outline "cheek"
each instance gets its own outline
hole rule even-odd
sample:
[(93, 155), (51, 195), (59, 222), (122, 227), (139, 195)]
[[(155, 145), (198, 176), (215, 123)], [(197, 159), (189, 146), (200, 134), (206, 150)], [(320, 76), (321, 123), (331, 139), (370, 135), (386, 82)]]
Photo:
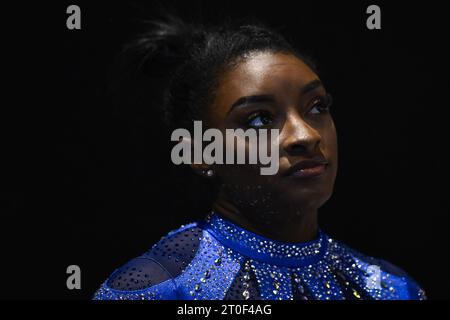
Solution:
[(330, 119), (330, 122), (328, 126), (323, 130), (322, 137), (322, 151), (327, 158), (334, 164), (332, 165), (337, 165), (338, 151), (338, 147), (337, 134), (335, 126), (333, 120)]
[(254, 186), (263, 184), (267, 184), (272, 177), (270, 176), (264, 176), (260, 174), (260, 166), (256, 164), (255, 165), (243, 164), (231, 164), (227, 165), (226, 164), (222, 165), (217, 165), (216, 171), (220, 180), (223, 184), (229, 184), (247, 186)]
[(337, 134), (335, 129), (333, 125), (333, 128), (330, 139), (331, 143), (330, 150), (331, 148), (331, 154), (330, 156), (333, 162), (335, 169), (337, 169), (338, 163), (338, 143)]
[[(260, 208), (268, 206), (273, 201), (274, 187), (278, 182), (275, 175), (261, 175), (261, 167), (266, 167), (268, 166), (259, 164), (225, 164), (216, 166), (216, 171), (221, 184), (222, 190), (226, 192), (236, 204), (246, 207)], [(234, 159), (236, 163), (237, 149), (245, 150), (245, 162), (248, 163), (249, 155), (250, 150), (257, 150), (253, 144), (251, 149), (248, 141), (244, 139), (237, 139), (233, 149), (234, 155)]]
[[(226, 139), (223, 157), (224, 162), (228, 162), (228, 160), (232, 160), (233, 163), (217, 165), (217, 172), (222, 178), (221, 180), (232, 183), (238, 183), (254, 185), (257, 184), (266, 183), (268, 176), (262, 174), (262, 168), (266, 168), (279, 160), (278, 156), (271, 157), (272, 153), (270, 143), (267, 143), (267, 147), (259, 150), (259, 137), (257, 138), (253, 138), (249, 141), (248, 139), (239, 138), (234, 141), (231, 139)], [(264, 157), (263, 165), (261, 163), (261, 157)], [(269, 158), (269, 163), (267, 163), (267, 158)], [(251, 164), (249, 159), (253, 159)], [(230, 159), (226, 156), (228, 155)]]
[(332, 120), (330, 126), (324, 131), (323, 138), (322, 151), (330, 163), (328, 170), (329, 170), (327, 182), (327, 187), (328, 193), (331, 193), (333, 189), (335, 180), (337, 175), (338, 161), (338, 148), (337, 131)]

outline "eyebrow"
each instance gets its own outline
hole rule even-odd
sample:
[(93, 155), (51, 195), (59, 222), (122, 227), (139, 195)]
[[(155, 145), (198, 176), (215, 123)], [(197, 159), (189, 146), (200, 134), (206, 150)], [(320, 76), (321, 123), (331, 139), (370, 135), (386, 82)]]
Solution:
[[(250, 96), (245, 96), (241, 97), (233, 103), (228, 112), (229, 113), (235, 108), (239, 106), (255, 103), (275, 102), (275, 96), (273, 95), (252, 95)], [(302, 95), (310, 92), (318, 88), (323, 86), (322, 82), (317, 79), (310, 82), (303, 87), (300, 92)]]
[(235, 107), (239, 106), (244, 105), (255, 103), (273, 102), (276, 100), (275, 99), (274, 95), (253, 95), (251, 96), (245, 96), (240, 98), (235, 102), (232, 105), (228, 113), (232, 111)]
[(320, 87), (323, 87), (323, 85), (321, 81), (317, 79), (310, 82), (303, 87), (301, 91), (301, 94), (305, 94), (310, 92)]

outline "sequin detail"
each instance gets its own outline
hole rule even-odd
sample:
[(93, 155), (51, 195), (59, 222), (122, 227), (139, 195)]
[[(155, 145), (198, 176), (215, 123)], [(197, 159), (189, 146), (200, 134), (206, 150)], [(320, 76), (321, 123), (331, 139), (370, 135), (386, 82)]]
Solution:
[[(272, 240), (250, 232), (235, 225), (212, 212), (204, 222), (185, 226), (168, 234), (139, 259), (135, 259), (116, 271), (101, 287), (95, 294), (94, 299), (141, 300), (175, 299), (198, 300), (220, 300), (224, 299), (243, 300), (368, 300), (426, 299), (425, 294), (419, 286), (401, 270), (383, 261), (368, 257), (332, 239), (321, 231), (316, 240), (302, 244), (285, 243)], [(150, 275), (148, 279), (140, 280), (144, 275)]]

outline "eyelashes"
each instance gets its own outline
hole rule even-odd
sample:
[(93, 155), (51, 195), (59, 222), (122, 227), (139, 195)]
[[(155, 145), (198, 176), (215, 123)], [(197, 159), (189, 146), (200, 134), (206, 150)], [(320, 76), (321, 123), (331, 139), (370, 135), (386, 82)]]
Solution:
[(313, 104), (309, 111), (311, 114), (315, 114), (328, 113), (332, 104), (332, 96), (329, 94), (327, 94), (323, 97), (317, 98), (313, 100)]
[(265, 111), (260, 111), (255, 113), (254, 113), (247, 118), (246, 124), (248, 127), (259, 128), (267, 125), (271, 123), (272, 123), (273, 119), (271, 114), (269, 112)]
[[(276, 119), (276, 115), (271, 112), (267, 110), (259, 110), (252, 113), (245, 118), (245, 126), (249, 128), (260, 128), (271, 125)], [(329, 93), (323, 96), (313, 98), (308, 106), (306, 115), (318, 116), (329, 113), (332, 102), (332, 97)]]

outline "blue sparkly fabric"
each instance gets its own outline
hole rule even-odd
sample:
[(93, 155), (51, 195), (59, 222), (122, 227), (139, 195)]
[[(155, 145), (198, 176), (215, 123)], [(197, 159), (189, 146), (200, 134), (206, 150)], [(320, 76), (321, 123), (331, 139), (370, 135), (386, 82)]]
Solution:
[(243, 229), (212, 212), (204, 221), (183, 226), (164, 237), (147, 252), (114, 271), (94, 295), (94, 299), (101, 300), (349, 300), (421, 300), (426, 298), (423, 290), (402, 270), (385, 261), (365, 256), (332, 239), (320, 230), (317, 240), (305, 243), (286, 243), (272, 240)]

